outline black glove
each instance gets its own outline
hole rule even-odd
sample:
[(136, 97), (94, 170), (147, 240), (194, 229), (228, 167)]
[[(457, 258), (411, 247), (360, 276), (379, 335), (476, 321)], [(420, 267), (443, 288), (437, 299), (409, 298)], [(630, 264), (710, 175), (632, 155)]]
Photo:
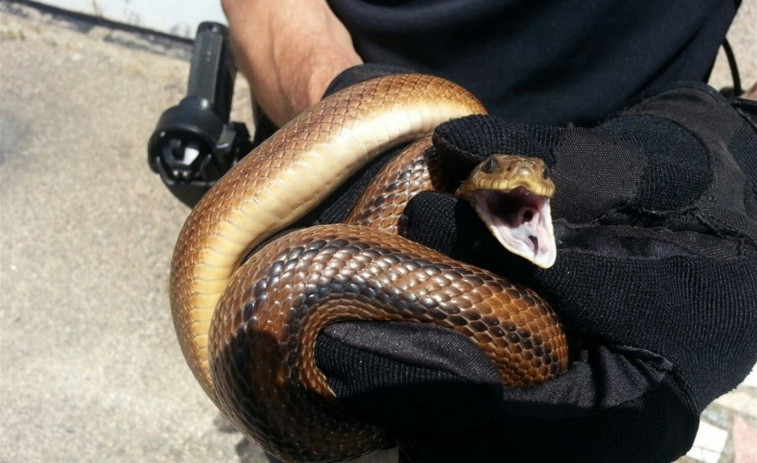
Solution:
[(389, 323), (340, 323), (327, 328), (318, 338), (316, 359), (343, 405), (384, 425), (395, 435), (408, 461), (627, 462), (670, 462), (691, 447), (698, 425), (698, 415), (711, 401), (740, 383), (757, 359), (757, 130), (724, 100), (704, 86), (691, 85), (651, 94), (627, 111), (592, 129), (531, 127), (478, 116), (452, 121), (437, 128), (434, 139), (439, 155), (455, 173), (470, 168), (490, 154), (511, 152), (542, 157), (550, 167), (558, 192), (552, 203), (558, 247), (557, 264), (544, 271), (504, 252), (467, 205), (446, 194), (427, 193), (417, 196), (406, 208), (407, 237), (460, 259), (518, 279), (544, 295), (558, 312), (573, 341), (569, 372), (545, 384), (521, 389), (502, 387), (492, 366), (465, 338), (436, 328)]

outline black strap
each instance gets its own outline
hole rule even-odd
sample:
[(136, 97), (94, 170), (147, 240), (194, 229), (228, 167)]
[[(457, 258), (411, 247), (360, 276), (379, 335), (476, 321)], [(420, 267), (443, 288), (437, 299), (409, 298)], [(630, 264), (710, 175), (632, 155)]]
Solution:
[(734, 52), (727, 38), (723, 40), (722, 46), (726, 56), (733, 80), (733, 85), (732, 89), (724, 89), (727, 94), (724, 96), (732, 96), (737, 97), (743, 93), (740, 76)]

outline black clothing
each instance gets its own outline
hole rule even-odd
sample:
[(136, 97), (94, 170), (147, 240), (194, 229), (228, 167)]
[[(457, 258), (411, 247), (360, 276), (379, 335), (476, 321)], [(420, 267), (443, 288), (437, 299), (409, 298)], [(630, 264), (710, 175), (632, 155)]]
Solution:
[(620, 110), (631, 97), (660, 84), (676, 81), (706, 81), (718, 49), (735, 14), (738, 2), (731, 0), (684, 0), (630, 1), (624, 0), (535, 2), (531, 0), (329, 0), (330, 6), (351, 33), (355, 47), (366, 63), (394, 65), (447, 78), (460, 84), (482, 100), (491, 113), (514, 122), (556, 125), (595, 125)]

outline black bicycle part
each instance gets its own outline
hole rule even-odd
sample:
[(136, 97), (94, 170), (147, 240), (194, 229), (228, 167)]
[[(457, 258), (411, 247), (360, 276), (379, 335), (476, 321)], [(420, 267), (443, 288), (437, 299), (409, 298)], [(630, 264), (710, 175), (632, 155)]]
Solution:
[(228, 38), (228, 30), (223, 24), (204, 22), (199, 25), (193, 47), (187, 94), (178, 105), (170, 108), (162, 114), (148, 143), (148, 164), (153, 171), (159, 174), (163, 182), (173, 195), (191, 207), (198, 202), (205, 192), (239, 160), (249, 152), (253, 146), (246, 125), (240, 122), (229, 122), (236, 72)]

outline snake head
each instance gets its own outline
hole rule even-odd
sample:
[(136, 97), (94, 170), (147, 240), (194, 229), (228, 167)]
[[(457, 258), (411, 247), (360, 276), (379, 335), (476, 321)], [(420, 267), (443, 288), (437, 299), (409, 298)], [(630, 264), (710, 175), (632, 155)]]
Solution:
[(555, 190), (554, 184), (547, 176), (547, 167), (541, 159), (512, 155), (497, 155), (491, 156), (476, 166), (470, 175), (457, 191), (457, 196), (465, 199), (471, 204), (490, 231), (507, 250), (532, 262), (541, 268), (549, 268), (554, 264), (556, 257), (556, 248), (549, 202)]

